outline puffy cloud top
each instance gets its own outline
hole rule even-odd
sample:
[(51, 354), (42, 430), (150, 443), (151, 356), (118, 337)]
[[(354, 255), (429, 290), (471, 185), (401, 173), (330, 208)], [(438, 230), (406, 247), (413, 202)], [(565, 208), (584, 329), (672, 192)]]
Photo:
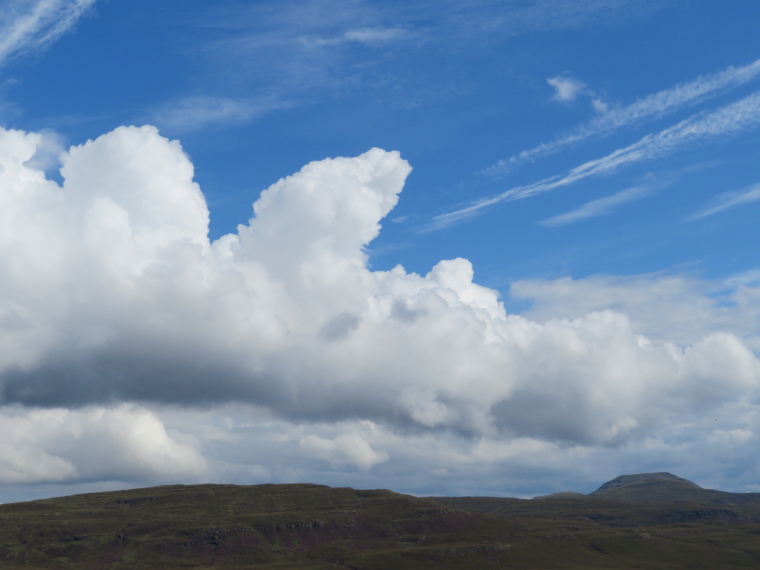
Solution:
[[(404, 270), (370, 271), (365, 248), (379, 233), (381, 220), (395, 207), (410, 167), (397, 153), (373, 149), (357, 157), (317, 161), (266, 189), (253, 206), (254, 217), (234, 233), (209, 243), (207, 205), (193, 177), (193, 166), (178, 144), (149, 127), (122, 127), (63, 154), (61, 187), (29, 163), (42, 139), (39, 135), (0, 129), (0, 381), (2, 403), (49, 407), (127, 401), (200, 405), (230, 401), (256, 403), (286, 418), (325, 421), (368, 419), (405, 430), (452, 430), (464, 434), (494, 437), (532, 437), (551, 441), (611, 444), (622, 442), (685, 408), (702, 410), (758, 395), (760, 364), (741, 339), (729, 333), (711, 333), (687, 347), (642, 336), (622, 312), (594, 311), (576, 318), (535, 321), (505, 312), (496, 292), (473, 283), (473, 266), (466, 259), (442, 260), (424, 277)], [(313, 456), (366, 469), (388, 458), (359, 437), (346, 435), (330, 440), (311, 435), (300, 446)], [(131, 424), (150, 427), (150, 419), (130, 418)], [(190, 464), (197, 459), (172, 448)]]

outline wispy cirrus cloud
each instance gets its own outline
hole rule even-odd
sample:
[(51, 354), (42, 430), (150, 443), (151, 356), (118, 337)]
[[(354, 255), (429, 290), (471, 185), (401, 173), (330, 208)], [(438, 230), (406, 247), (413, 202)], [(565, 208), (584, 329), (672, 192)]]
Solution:
[(34, 2), (15, 0), (9, 0), (0, 10), (0, 66), (11, 57), (44, 48), (55, 41), (75, 24), (97, 0), (38, 0)]
[(562, 75), (546, 79), (547, 83), (555, 89), (555, 94), (551, 100), (566, 104), (574, 102), (579, 96), (584, 95), (590, 98), (592, 108), (598, 113), (607, 113), (609, 109), (609, 104), (597, 93), (593, 90), (585, 83), (574, 77)]
[(611, 153), (601, 158), (589, 161), (574, 168), (565, 174), (546, 178), (532, 184), (515, 187), (495, 196), (480, 200), (466, 207), (434, 217), (427, 229), (438, 229), (471, 217), (488, 207), (500, 202), (518, 200), (563, 187), (593, 176), (608, 174), (628, 165), (661, 157), (676, 151), (683, 146), (716, 136), (734, 134), (754, 127), (760, 124), (760, 90), (748, 96), (709, 113), (698, 113), (660, 132), (648, 134), (635, 143)]
[(207, 61), (217, 84), (238, 84), (249, 80), (258, 92), (283, 95), (296, 102), (312, 101), (319, 93), (333, 94), (368, 87), (395, 85), (401, 94), (395, 104), (405, 107), (430, 98), (430, 91), (443, 92), (448, 84), (446, 80), (435, 86), (408, 78), (391, 64), (405, 59), (414, 51), (417, 63), (434, 67), (439, 58), (470, 52), (474, 47), (503, 41), (534, 31), (576, 28), (594, 22), (644, 16), (661, 5), (661, 0), (581, 0), (571, 3), (561, 0), (543, 0), (527, 3), (517, 0), (419, 0), (403, 3), (368, 0), (284, 0), (276, 3), (254, 2), (215, 6), (197, 18), (196, 31), (188, 45), (188, 51), (199, 54)]
[(149, 120), (169, 132), (178, 133), (184, 133), (198, 130), (212, 126), (230, 125), (246, 123), (270, 111), (288, 107), (287, 102), (271, 98), (262, 98), (258, 100), (238, 99), (208, 96), (196, 96), (184, 98), (164, 104), (151, 114)]
[(332, 46), (347, 43), (354, 43), (363, 44), (369, 46), (376, 46), (383, 45), (398, 39), (404, 35), (404, 30), (396, 27), (389, 28), (381, 27), (370, 27), (366, 28), (349, 29), (336, 36), (329, 37), (309, 36), (304, 36), (297, 39), (306, 47), (315, 47)]
[[(559, 136), (551, 142), (543, 143), (502, 160), (482, 171), (489, 176), (502, 174), (521, 164), (555, 153), (568, 146), (588, 138), (604, 134), (651, 117), (660, 117), (676, 111), (684, 106), (698, 103), (721, 92), (747, 83), (760, 76), (760, 58), (747, 65), (737, 67), (731, 66), (717, 73), (702, 75), (688, 82), (679, 84), (674, 87), (644, 97), (627, 106), (609, 109), (605, 108), (601, 101), (595, 101), (594, 108), (602, 114), (570, 132)], [(573, 100), (585, 86), (582, 82), (568, 78), (560, 77), (547, 80), (557, 91), (555, 99), (563, 101)]]
[(574, 210), (545, 219), (540, 222), (542, 225), (556, 227), (571, 224), (581, 220), (604, 215), (610, 213), (617, 207), (622, 205), (643, 198), (652, 192), (651, 188), (644, 186), (635, 186), (616, 193), (612, 195), (590, 201), (586, 203)]
[(713, 198), (704, 208), (689, 218), (689, 220), (696, 220), (701, 219), (740, 205), (747, 204), (760, 200), (760, 184), (756, 184), (748, 188), (737, 191), (722, 193)]

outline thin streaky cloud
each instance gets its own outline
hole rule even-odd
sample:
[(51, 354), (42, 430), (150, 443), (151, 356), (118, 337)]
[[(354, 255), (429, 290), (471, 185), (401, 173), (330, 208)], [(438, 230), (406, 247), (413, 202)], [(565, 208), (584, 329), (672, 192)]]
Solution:
[(196, 96), (184, 98), (164, 104), (150, 115), (149, 120), (156, 125), (173, 133), (198, 131), (211, 126), (234, 125), (244, 124), (269, 112), (287, 108), (289, 103), (273, 98), (261, 98), (254, 100), (207, 96)]
[[(439, 54), (470, 53), (473, 47), (489, 45), (532, 32), (576, 28), (594, 21), (613, 21), (645, 16), (661, 6), (661, 0), (544, 0), (528, 3), (510, 0), (422, 0), (404, 3), (380, 3), (368, 0), (282, 0), (278, 2), (221, 3), (194, 21), (199, 28), (213, 31), (213, 39), (198, 42), (195, 37), (187, 49), (201, 54), (214, 65), (214, 73), (224, 73), (238, 81), (243, 77), (251, 78), (259, 85), (266, 85), (293, 100), (299, 97), (312, 100), (316, 89), (328, 89), (334, 92), (336, 87), (353, 86), (358, 78), (371, 75), (376, 65), (402, 59), (405, 54), (426, 52), (432, 48)], [(427, 85), (417, 98), (405, 93), (404, 106), (409, 99), (430, 97)]]
[(734, 287), (745, 285), (751, 285), (760, 286), (760, 269), (752, 269), (747, 271), (731, 276), (724, 281), (727, 286)]
[(18, 2), (11, 4), (0, 10), (0, 65), (13, 56), (44, 48), (55, 41), (72, 27), (79, 19), (97, 0), (39, 0), (25, 10), (19, 8), (25, 4)]
[[(749, 82), (760, 75), (760, 58), (747, 65), (739, 67), (731, 66), (718, 73), (700, 76), (690, 82), (679, 84), (672, 88), (651, 94), (624, 107), (607, 110), (589, 122), (566, 134), (560, 136), (553, 141), (541, 144), (506, 159), (501, 160), (483, 171), (486, 175), (497, 175), (508, 171), (512, 168), (526, 162), (555, 153), (567, 146), (591, 137), (603, 134), (650, 117), (659, 117), (672, 112), (687, 104), (695, 104), (717, 94), (723, 90), (733, 88)], [(596, 110), (603, 110), (602, 106)]]
[(346, 43), (356, 43), (373, 46), (385, 45), (400, 38), (405, 34), (404, 30), (397, 28), (381, 28), (368, 28), (350, 29), (338, 36), (332, 37), (302, 37), (298, 38), (301, 43), (308, 47), (318, 47), (333, 46)]
[(724, 193), (717, 196), (706, 205), (706, 207), (689, 218), (689, 220), (698, 220), (737, 206), (754, 202), (760, 200), (760, 184), (756, 184), (750, 188), (738, 191)]
[(587, 219), (604, 215), (611, 213), (615, 208), (622, 205), (642, 198), (651, 193), (651, 188), (643, 186), (638, 186), (629, 188), (609, 196), (590, 201), (584, 204), (575, 210), (554, 216), (541, 221), (540, 224), (546, 226), (557, 227), (571, 224), (581, 220)]
[(559, 188), (590, 177), (610, 173), (630, 164), (661, 157), (677, 150), (684, 145), (715, 136), (734, 134), (756, 126), (760, 121), (760, 90), (746, 97), (710, 113), (698, 113), (658, 133), (650, 133), (635, 143), (598, 159), (592, 160), (572, 169), (566, 174), (543, 179), (533, 184), (515, 187), (495, 196), (478, 201), (467, 207), (434, 217), (427, 229), (438, 229), (472, 217), (484, 209), (496, 203), (521, 199)]

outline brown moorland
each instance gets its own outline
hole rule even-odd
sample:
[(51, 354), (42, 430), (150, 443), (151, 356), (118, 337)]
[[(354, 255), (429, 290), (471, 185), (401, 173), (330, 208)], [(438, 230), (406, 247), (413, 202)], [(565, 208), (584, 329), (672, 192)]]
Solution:
[[(230, 485), (165, 486), (0, 505), (0, 567), (5, 569), (28, 568), (83, 569), (265, 568), (369, 569), (440, 568), (605, 569), (760, 568), (760, 501), (749, 495), (705, 491), (703, 495), (680, 498), (679, 490), (701, 488), (669, 474), (643, 474), (609, 482), (590, 495), (567, 493), (529, 500), (480, 497), (418, 498), (383, 490), (365, 491), (305, 484), (240, 486)], [(612, 498), (604, 491), (618, 489)]]

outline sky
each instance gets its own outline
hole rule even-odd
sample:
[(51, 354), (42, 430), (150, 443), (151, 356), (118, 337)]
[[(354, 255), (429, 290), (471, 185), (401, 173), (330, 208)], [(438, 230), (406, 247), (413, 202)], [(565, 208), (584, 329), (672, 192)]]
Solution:
[(6, 0), (0, 8), (0, 502), (173, 483), (315, 483), (428, 495), (533, 496), (567, 490), (590, 492), (619, 474), (668, 471), (709, 488), (760, 493), (760, 160), (760, 4), (753, 0), (532, 0), (248, 0)]

